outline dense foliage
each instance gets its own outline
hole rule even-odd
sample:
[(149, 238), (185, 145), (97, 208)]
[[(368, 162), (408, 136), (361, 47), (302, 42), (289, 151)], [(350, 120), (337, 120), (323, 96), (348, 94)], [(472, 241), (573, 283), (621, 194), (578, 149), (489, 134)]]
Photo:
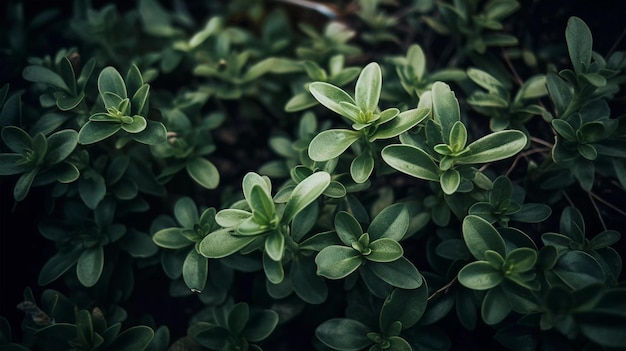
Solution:
[(0, 349), (5, 350), (455, 350), (478, 349), (607, 350), (626, 349), (626, 288), (623, 269), (625, 242), (619, 231), (626, 222), (623, 200), (626, 187), (626, 52), (624, 48), (626, 5), (612, 2), (609, 12), (603, 4), (564, 1), (470, 0), (360, 0), (323, 3), (305, 0), (142, 1), (120, 3), (77, 0), (36, 6), (32, 2), (12, 0), (2, 4), (5, 14), (0, 29), (0, 185), (2, 192)]

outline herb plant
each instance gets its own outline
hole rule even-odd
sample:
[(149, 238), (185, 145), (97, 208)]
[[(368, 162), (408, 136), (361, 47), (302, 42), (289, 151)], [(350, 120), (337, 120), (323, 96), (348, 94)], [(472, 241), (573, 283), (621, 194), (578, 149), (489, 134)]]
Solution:
[[(7, 1), (0, 32), (0, 163), (2, 268), (1, 350), (347, 350), (395, 351), (480, 349), (543, 350), (626, 350), (626, 290), (623, 267), (625, 243), (620, 232), (626, 219), (622, 204), (626, 183), (626, 132), (624, 94), (626, 53), (623, 49), (623, 3), (600, 19), (621, 24), (604, 30), (580, 2), (493, 0), (340, 1), (324, 3), (306, 0), (161, 1), (151, 0), (104, 4), (83, 0), (37, 8), (23, 0)], [(541, 8), (557, 7), (549, 18)]]

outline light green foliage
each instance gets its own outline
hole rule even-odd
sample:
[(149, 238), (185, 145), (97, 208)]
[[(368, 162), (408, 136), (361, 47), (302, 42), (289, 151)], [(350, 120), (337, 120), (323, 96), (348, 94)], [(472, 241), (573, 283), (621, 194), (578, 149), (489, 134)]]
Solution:
[(370, 63), (362, 70), (356, 83), (354, 98), (342, 89), (330, 84), (322, 82), (315, 82), (311, 84), (309, 89), (315, 98), (324, 106), (351, 122), (353, 130), (339, 129), (329, 129), (315, 136), (309, 145), (309, 157), (315, 161), (327, 161), (340, 156), (357, 141), (362, 153), (350, 162), (350, 173), (354, 181), (358, 183), (365, 183), (373, 172), (375, 161), (375, 156), (372, 143), (378, 139), (387, 139), (392, 138), (410, 129), (426, 118), (428, 113), (428, 109), (413, 109), (402, 112), (395, 108), (391, 108), (381, 111), (378, 107), (382, 85), (382, 74), (378, 63)]
[[(2, 264), (14, 274), (2, 276), (3, 305), (25, 312), (22, 322), (0, 316), (0, 350), (109, 350), (113, 351), (236, 350), (347, 350), (398, 351), (504, 347), (513, 351), (625, 349), (626, 299), (623, 278), (622, 197), (626, 183), (626, 125), (622, 105), (626, 60), (616, 28), (602, 29), (592, 10), (567, 19), (562, 16), (580, 9), (580, 4), (489, 0), (225, 1), (177, 1), (141, 0), (125, 4), (97, 4), (84, 0), (39, 9), (19, 0), (6, 3), (7, 14), (0, 23), (0, 185), (2, 189)], [(11, 292), (35, 271), (40, 300), (26, 287), (23, 298), (13, 302)], [(618, 10), (601, 15), (609, 24)]]

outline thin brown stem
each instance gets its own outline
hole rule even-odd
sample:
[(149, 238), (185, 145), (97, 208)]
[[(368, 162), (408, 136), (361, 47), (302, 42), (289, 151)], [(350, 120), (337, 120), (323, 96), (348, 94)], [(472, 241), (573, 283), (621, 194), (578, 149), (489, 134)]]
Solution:
[(457, 281), (457, 277), (454, 278), (454, 279), (436, 291), (426, 299), (429, 301), (437, 295), (443, 292), (444, 293), (446, 293), (453, 284)]
[(535, 153), (546, 152), (550, 150), (550, 148), (536, 148), (538, 149), (533, 149), (520, 154), (514, 159), (514, 161), (504, 175), (508, 176), (516, 166), (517, 164), (521, 158), (525, 158)]
[(591, 192), (589, 192), (588, 195), (591, 202), (596, 212), (602, 226), (605, 231), (607, 230), (607, 227), (603, 218), (601, 214), (600, 210), (597, 205)]
[(507, 65), (511, 71), (517, 84), (521, 87), (523, 85), (523, 81), (520, 77), (510, 59), (508, 55), (504, 49), (501, 50), (504, 59)]
[(538, 138), (536, 137), (530, 137), (531, 141), (536, 142), (534, 143), (540, 144), (546, 146), (550, 148), (553, 148), (554, 146), (553, 144), (546, 141)]
[(613, 205), (592, 192), (589, 192), (589, 195), (613, 210), (624, 216), (626, 216), (626, 212)]

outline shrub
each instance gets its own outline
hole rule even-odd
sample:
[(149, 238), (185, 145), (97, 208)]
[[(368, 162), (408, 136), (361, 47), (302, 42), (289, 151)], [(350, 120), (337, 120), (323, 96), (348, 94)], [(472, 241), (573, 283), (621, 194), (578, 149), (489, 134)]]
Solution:
[[(626, 218), (621, 202), (626, 185), (626, 129), (623, 87), (626, 77), (626, 52), (618, 29), (588, 26), (603, 5), (544, 1), (529, 3), (514, 0), (462, 1), (398, 1), (366, 0), (320, 3), (304, 0), (171, 1), (141, 0), (128, 4), (75, 2), (43, 8), (24, 1), (8, 1), (2, 29), (0, 185), (2, 189), (2, 309), (0, 343), (2, 350), (428, 350), (504, 348), (515, 350), (550, 349), (626, 349), (626, 294), (623, 269), (624, 242), (618, 230)], [(608, 25), (625, 13), (621, 3), (600, 19)]]

